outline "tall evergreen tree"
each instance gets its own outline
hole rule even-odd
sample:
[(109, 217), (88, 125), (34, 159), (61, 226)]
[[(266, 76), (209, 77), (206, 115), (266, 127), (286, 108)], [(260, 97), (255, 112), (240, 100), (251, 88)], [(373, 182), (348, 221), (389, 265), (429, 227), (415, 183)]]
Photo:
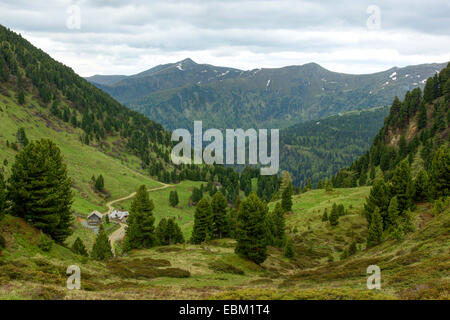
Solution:
[(72, 251), (77, 254), (83, 256), (88, 256), (88, 253), (84, 244), (82, 240), (78, 237), (77, 238), (73, 244), (72, 247)]
[(335, 226), (338, 225), (339, 221), (339, 211), (338, 206), (334, 203), (332, 207), (331, 213), (330, 213), (329, 217), (329, 221), (331, 226)]
[(420, 170), (414, 181), (414, 200), (417, 201), (422, 201), (426, 199), (428, 194), (428, 186), (429, 186), (428, 182), (428, 178), (427, 174), (424, 170)]
[(104, 189), (104, 179), (102, 175), (101, 174), (96, 178), (94, 186), (97, 191), (102, 192)]
[(16, 135), (18, 143), (23, 147), (27, 146), (29, 142), (26, 135), (25, 131), (23, 127), (19, 128)]
[(174, 190), (169, 193), (169, 202), (170, 206), (174, 207), (178, 205), (179, 201), (178, 194), (176, 190)]
[(293, 194), (292, 187), (292, 183), (289, 181), (288, 185), (287, 185), (282, 194), (282, 198), (281, 205), (284, 211), (289, 212), (292, 210), (292, 192)]
[(150, 248), (156, 244), (156, 239), (154, 223), (155, 219), (152, 212), (154, 208), (153, 201), (149, 199), (149, 195), (146, 187), (142, 184), (139, 188), (132, 202), (129, 217), (127, 220), (128, 227), (127, 227), (124, 241), (126, 250), (137, 248)]
[(67, 172), (67, 168), (63, 161), (60, 150), (55, 143), (47, 139), (43, 139), (38, 141), (34, 141), (28, 144), (16, 157), (9, 180), (8, 192), (12, 205), (12, 213), (17, 216), (22, 217), (32, 225), (42, 230), (58, 242), (62, 243), (71, 233), (72, 217), (71, 205), (73, 196), (71, 189), (71, 180), (68, 176)]
[(267, 229), (270, 231), (269, 238), (270, 243), (278, 247), (282, 247), (284, 244), (286, 239), (285, 228), (285, 213), (280, 202), (277, 202), (274, 209), (267, 215)]
[(450, 148), (448, 145), (444, 144), (436, 151), (433, 157), (430, 173), (430, 193), (433, 199), (437, 199), (444, 196), (450, 196)]
[(419, 105), (417, 120), (418, 124), (418, 129), (420, 130), (426, 128), (427, 124), (427, 111), (425, 105), (426, 104), (422, 101)]
[(374, 208), (376, 209), (371, 213), (371, 216), (368, 233), (367, 244), (368, 247), (372, 247), (377, 245), (381, 243), (383, 234), (383, 222), (378, 208)]
[(386, 184), (383, 179), (376, 179), (372, 187), (364, 205), (364, 213), (366, 218), (369, 225), (371, 221), (372, 214), (376, 208), (381, 212), (386, 213), (389, 205), (390, 199), (389, 191)]
[(387, 215), (386, 223), (385, 224), (384, 229), (389, 229), (393, 230), (398, 226), (399, 220), (399, 216), (400, 212), (398, 207), (398, 203), (397, 196), (394, 196), (391, 200), (388, 208)]
[(105, 231), (103, 225), (100, 225), (99, 229), (91, 254), (91, 258), (95, 260), (104, 261), (109, 259), (113, 257), (112, 248), (111, 249), (111, 244)]
[(198, 203), (196, 207), (194, 218), (194, 224), (191, 239), (191, 243), (195, 244), (199, 244), (206, 240), (211, 239), (211, 231), (212, 211), (211, 206), (207, 199), (203, 197)]
[(392, 177), (391, 182), (390, 190), (391, 196), (396, 196), (398, 200), (398, 208), (400, 212), (402, 212), (412, 207), (413, 201), (412, 201), (414, 193), (414, 187), (411, 176), (410, 168), (408, 164), (407, 160), (402, 160), (397, 166)]
[(212, 217), (212, 236), (220, 239), (225, 235), (227, 228), (228, 230), (226, 215), (227, 211), (227, 203), (226, 199), (220, 190), (214, 194), (211, 201)]
[(237, 219), (237, 244), (235, 250), (237, 254), (246, 258), (258, 264), (264, 262), (267, 257), (267, 240), (265, 218), (268, 210), (267, 206), (255, 193), (251, 193), (248, 198), (241, 203)]

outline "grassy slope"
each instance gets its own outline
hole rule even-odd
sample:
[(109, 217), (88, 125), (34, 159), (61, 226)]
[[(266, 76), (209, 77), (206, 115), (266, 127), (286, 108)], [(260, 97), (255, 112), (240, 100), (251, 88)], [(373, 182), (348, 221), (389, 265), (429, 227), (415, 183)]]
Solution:
[[(401, 241), (391, 240), (369, 250), (364, 249), (366, 226), (358, 212), (368, 192), (368, 188), (335, 189), (330, 195), (319, 189), (294, 197), (294, 213), (287, 218), (290, 236), (294, 238), (297, 254), (293, 261), (284, 257), (281, 249), (269, 248), (269, 257), (261, 267), (234, 255), (234, 241), (229, 239), (214, 241), (205, 246), (182, 245), (133, 251), (127, 256), (107, 265), (90, 261), (82, 261), (64, 248), (55, 246), (50, 253), (43, 253), (34, 245), (36, 234), (29, 234), (28, 227), (11, 233), (16, 239), (7, 236), (7, 245), (0, 262), (0, 298), (47, 298), (40, 293), (49, 291), (49, 297), (121, 299), (228, 298), (323, 299), (422, 298), (448, 298), (449, 276), (450, 207), (434, 218), (428, 204), (419, 205), (414, 213), (416, 230)], [(60, 269), (72, 262), (80, 264), (84, 275), (82, 279), (83, 291), (71, 291), (64, 289), (63, 278), (54, 283), (53, 276), (44, 274), (45, 283), (32, 276), (36, 272), (49, 267), (36, 266), (32, 261), (48, 257), (48, 261)], [(341, 217), (338, 227), (331, 227), (328, 222), (320, 222), (322, 210), (338, 200), (344, 203), (346, 207), (353, 206), (348, 215)], [(163, 277), (148, 276), (165, 267), (150, 267), (148, 258), (165, 260), (173, 268), (188, 270), (191, 277), (176, 279), (176, 271), (171, 271)], [(366, 289), (366, 267), (372, 264), (380, 265), (382, 272), (382, 290), (374, 292)], [(339, 261), (339, 252), (349, 244), (352, 238), (360, 239), (358, 254)], [(214, 261), (224, 263), (240, 270), (245, 273), (219, 272), (209, 265)], [(21, 224), (19, 220), (8, 216), (0, 225), (1, 230), (7, 225)], [(15, 279), (7, 281), (14, 275), (14, 265), (26, 265), (20, 268), (26, 270)], [(120, 263), (136, 271), (139, 276), (130, 276), (120, 267)], [(330, 254), (334, 256), (334, 262), (327, 261)]]
[[(80, 215), (85, 216), (93, 210), (106, 211), (105, 205), (107, 201), (104, 197), (94, 193), (90, 185), (91, 176), (102, 174), (105, 179), (105, 187), (110, 194), (110, 200), (126, 196), (136, 190), (138, 186), (144, 184), (150, 189), (162, 185), (138, 171), (139, 160), (135, 156), (123, 153), (122, 159), (112, 157), (94, 147), (84, 145), (79, 141), (80, 131), (71, 127), (64, 123), (49, 116), (49, 111), (39, 106), (28, 96), (23, 107), (17, 104), (12, 92), (10, 98), (0, 94), (0, 120), (2, 127), (0, 134), (0, 149), (2, 154), (1, 161), (7, 158), (8, 164), (5, 168), (7, 176), (8, 175), (17, 152), (6, 146), (6, 141), (12, 142), (16, 141), (15, 135), (19, 127), (24, 127), (29, 140), (44, 138), (50, 138), (58, 145), (68, 166), (69, 175), (73, 180), (74, 201), (73, 210)], [(78, 235), (89, 243), (92, 242), (93, 235), (91, 231), (84, 230), (78, 222), (75, 235), (68, 240), (72, 241)]]

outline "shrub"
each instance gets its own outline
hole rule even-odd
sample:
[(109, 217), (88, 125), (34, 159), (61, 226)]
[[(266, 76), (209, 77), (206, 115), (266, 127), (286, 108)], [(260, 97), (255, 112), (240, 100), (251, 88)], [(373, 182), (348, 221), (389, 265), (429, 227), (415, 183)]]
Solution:
[(53, 241), (46, 236), (45, 235), (41, 235), (40, 240), (39, 238), (38, 246), (41, 250), (45, 252), (49, 252), (52, 248), (53, 244)]
[(244, 271), (230, 264), (226, 263), (222, 261), (214, 261), (210, 263), (209, 262), (208, 266), (210, 269), (216, 272), (228, 273), (232, 274), (236, 274), (243, 275), (244, 273)]

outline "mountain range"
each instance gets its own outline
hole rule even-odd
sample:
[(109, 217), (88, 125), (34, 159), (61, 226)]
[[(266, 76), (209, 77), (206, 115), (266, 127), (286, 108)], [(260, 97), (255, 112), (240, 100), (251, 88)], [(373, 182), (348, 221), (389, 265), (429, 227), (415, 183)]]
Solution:
[(402, 99), (407, 91), (419, 87), (423, 89), (426, 79), (443, 69), (447, 63), (424, 64), (400, 68), (395, 67), (388, 70), (371, 74), (355, 75), (333, 72), (326, 69), (315, 63), (277, 68), (265, 68), (245, 71), (233, 68), (219, 67), (207, 64), (199, 64), (188, 58), (181, 61), (157, 66), (143, 72), (131, 76), (117, 75), (95, 75), (86, 79), (132, 109), (140, 112), (169, 129), (192, 127), (194, 120), (202, 120), (205, 127), (228, 128), (242, 127), (269, 128), (284, 128), (297, 123), (321, 118), (341, 112), (381, 106), (390, 104), (396, 95)]

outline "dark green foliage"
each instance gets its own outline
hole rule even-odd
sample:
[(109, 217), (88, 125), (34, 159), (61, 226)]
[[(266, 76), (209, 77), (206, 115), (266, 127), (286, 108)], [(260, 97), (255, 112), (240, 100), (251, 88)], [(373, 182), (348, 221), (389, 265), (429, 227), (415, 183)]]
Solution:
[(258, 176), (257, 185), (257, 192), (256, 192), (258, 196), (259, 197), (267, 202), (271, 201), (274, 194), (279, 190), (280, 182), (280, 181), (276, 175), (260, 175)]
[(198, 203), (203, 197), (203, 193), (202, 190), (194, 186), (192, 194), (190, 199), (194, 205)]
[(319, 180), (323, 180), (335, 174), (342, 168), (349, 165), (370, 148), (371, 142), (382, 125), (385, 117), (389, 113), (389, 108), (385, 107), (329, 117), (318, 121), (303, 122), (280, 131), (280, 162), (282, 169), (288, 170), (292, 175), (294, 185), (304, 185), (310, 177), (312, 184), (317, 184)]
[(171, 245), (177, 243), (184, 243), (184, 238), (180, 228), (173, 218), (168, 219), (164, 218), (160, 220), (160, 221), (156, 229), (156, 236), (160, 245)]
[(58, 242), (62, 243), (71, 233), (72, 217), (71, 207), (72, 201), (71, 180), (68, 176), (66, 166), (63, 162), (59, 148), (51, 140), (43, 139), (38, 141), (34, 141), (28, 144), (16, 157), (9, 180), (8, 193), (12, 204), (11, 211), (14, 215), (24, 218), (30, 224), (42, 230)]
[(327, 209), (326, 207), (322, 216), (322, 220), (323, 222), (328, 221), (328, 214)]
[(364, 213), (366, 217), (369, 226), (371, 222), (372, 213), (377, 209), (379, 213), (382, 212), (387, 212), (388, 206), (389, 206), (390, 198), (389, 191), (385, 182), (381, 179), (376, 179), (370, 191), (370, 193), (366, 200), (366, 202), (364, 205)]
[(433, 199), (437, 199), (441, 197), (450, 196), (450, 150), (449, 146), (445, 144), (440, 147), (434, 155), (431, 167), (430, 174), (430, 193)]
[(295, 254), (295, 251), (292, 239), (288, 239), (290, 240), (287, 240), (284, 252), (284, 255), (288, 258), (294, 258)]
[(331, 226), (337, 226), (339, 222), (339, 211), (338, 207), (335, 203), (332, 205), (332, 209), (331, 212), (329, 216), (329, 221)]
[(394, 196), (391, 200), (388, 208), (386, 218), (384, 222), (384, 229), (389, 229), (394, 230), (398, 227), (399, 223), (400, 213), (399, 205), (397, 196)]
[(405, 159), (395, 168), (394, 174), (391, 180), (390, 193), (396, 196), (398, 200), (398, 208), (400, 212), (402, 212), (412, 207), (412, 200), (414, 193), (414, 187), (411, 176), (410, 169), (408, 163)]
[(170, 191), (169, 198), (169, 202), (170, 206), (175, 207), (178, 205), (179, 201), (179, 199), (178, 194), (176, 190), (172, 190), (174, 191)]
[(285, 215), (284, 217), (285, 212), (283, 209), (281, 203), (277, 202), (274, 209), (266, 216), (268, 235), (268, 244), (279, 247), (283, 247), (285, 243), (286, 238), (285, 229)]
[(259, 264), (263, 263), (267, 257), (267, 240), (265, 218), (268, 210), (267, 206), (255, 193), (251, 193), (248, 198), (241, 203), (237, 219), (237, 244), (235, 250), (237, 254)]
[(94, 243), (91, 253), (91, 258), (95, 260), (104, 261), (109, 259), (113, 257), (113, 255), (111, 245), (107, 235), (104, 229), (103, 225), (100, 225), (99, 230)]
[(207, 199), (203, 197), (198, 203), (196, 207), (194, 219), (194, 224), (191, 239), (191, 243), (195, 244), (199, 244), (207, 240), (211, 239), (211, 235), (212, 211), (211, 206)]
[(348, 255), (350, 256), (356, 254), (357, 250), (357, 245), (355, 240), (353, 240), (348, 249)]
[(27, 146), (29, 142), (26, 135), (25, 131), (23, 127), (22, 127), (20, 128), (19, 128), (16, 135), (17, 141), (22, 147), (23, 147)]
[(244, 271), (232, 265), (225, 262), (218, 260), (220, 261), (214, 261), (209, 263), (208, 266), (210, 269), (216, 272), (243, 275)]
[(377, 245), (381, 243), (383, 234), (383, 225), (382, 218), (377, 207), (371, 214), (370, 222), (368, 231), (367, 244), (368, 247), (372, 247)]
[(25, 95), (23, 90), (20, 90), (17, 97), (17, 100), (20, 105), (23, 105), (25, 102)]
[(95, 179), (95, 183), (94, 186), (97, 191), (102, 192), (104, 191), (104, 179), (102, 175), (101, 174)]
[(78, 236), (77, 238), (73, 244), (72, 247), (72, 251), (77, 254), (83, 256), (88, 256), (88, 253), (86, 248), (84, 244), (80, 238)]
[(45, 252), (49, 252), (52, 248), (53, 246), (53, 242), (50, 238), (45, 235), (42, 234), (40, 237), (38, 244), (38, 246), (41, 250)]
[(423, 101), (419, 104), (418, 117), (417, 121), (418, 125), (418, 129), (421, 130), (427, 127), (427, 111), (425, 105), (425, 104)]
[[(289, 212), (292, 210), (292, 192), (293, 194), (292, 188), (292, 184), (290, 180), (288, 184), (286, 187), (283, 191), (282, 196), (281, 207), (282, 207), (284, 211)], [(309, 182), (311, 181), (309, 180), (308, 180)]]
[(414, 200), (417, 201), (422, 201), (426, 199), (428, 195), (429, 185), (427, 172), (423, 170), (420, 170), (414, 181)]
[(227, 201), (220, 190), (214, 194), (211, 201), (212, 217), (212, 228), (211, 230), (213, 238), (217, 238), (221, 239), (226, 233), (229, 227), (228, 222), (226, 218), (227, 208)]
[(156, 244), (156, 239), (154, 223), (155, 219), (152, 212), (154, 208), (153, 201), (149, 199), (149, 195), (146, 186), (142, 185), (138, 189), (134, 198), (131, 204), (130, 214), (127, 220), (128, 228), (127, 226), (124, 242), (124, 248), (127, 250), (138, 248), (150, 248)]

